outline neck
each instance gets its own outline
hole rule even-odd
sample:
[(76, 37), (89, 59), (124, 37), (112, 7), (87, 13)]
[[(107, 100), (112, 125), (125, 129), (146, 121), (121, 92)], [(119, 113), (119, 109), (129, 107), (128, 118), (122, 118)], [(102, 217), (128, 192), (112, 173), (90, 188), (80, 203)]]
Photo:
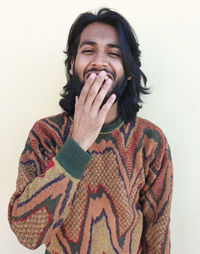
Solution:
[(117, 118), (118, 114), (118, 109), (117, 111), (118, 107), (118, 103), (117, 102), (113, 104), (108, 113), (104, 122), (104, 124), (109, 124), (111, 123)]

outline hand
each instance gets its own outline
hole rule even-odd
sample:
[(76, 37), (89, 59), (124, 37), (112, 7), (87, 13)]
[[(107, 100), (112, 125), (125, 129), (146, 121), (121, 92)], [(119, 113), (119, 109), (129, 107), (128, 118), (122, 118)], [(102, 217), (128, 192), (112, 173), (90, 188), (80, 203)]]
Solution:
[(79, 98), (76, 96), (75, 108), (74, 121), (72, 133), (72, 138), (86, 151), (94, 142), (98, 136), (103, 125), (107, 114), (108, 113), (116, 98), (116, 94), (112, 94), (108, 99), (106, 103), (101, 107), (103, 101), (106, 95), (110, 88), (113, 81), (109, 78), (103, 83), (107, 76), (105, 71), (101, 71), (98, 75), (93, 72), (86, 81), (81, 91)]

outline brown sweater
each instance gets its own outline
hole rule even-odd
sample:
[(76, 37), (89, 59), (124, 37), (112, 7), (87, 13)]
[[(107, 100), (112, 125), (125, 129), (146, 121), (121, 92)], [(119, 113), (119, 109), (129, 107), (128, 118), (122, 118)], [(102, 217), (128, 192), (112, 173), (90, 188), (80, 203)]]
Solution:
[(24, 150), (20, 158), (16, 191), (11, 198), (9, 206), (9, 221), (12, 229), (22, 244), (28, 248), (34, 249), (44, 243), (46, 247), (46, 253), (57, 254), (75, 253), (108, 254), (114, 253), (139, 254), (153, 254), (170, 253), (170, 234), (169, 230), (171, 197), (172, 193), (172, 166), (169, 147), (163, 132), (156, 126), (147, 120), (137, 117), (135, 123), (131, 122), (125, 125), (120, 117), (112, 124), (104, 125), (97, 139), (87, 152), (83, 151), (70, 136), (73, 124), (72, 120), (63, 113), (58, 115), (40, 120), (36, 122), (29, 134)]

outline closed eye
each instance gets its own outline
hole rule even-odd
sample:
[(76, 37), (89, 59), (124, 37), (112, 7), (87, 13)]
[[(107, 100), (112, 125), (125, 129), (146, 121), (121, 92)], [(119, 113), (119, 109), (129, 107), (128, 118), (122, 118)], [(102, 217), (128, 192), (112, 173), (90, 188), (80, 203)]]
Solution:
[(83, 52), (81, 53), (87, 54), (91, 54), (95, 51), (91, 49), (86, 49), (81, 51)]
[(121, 54), (117, 52), (109, 52), (108, 54), (114, 57), (121, 57)]

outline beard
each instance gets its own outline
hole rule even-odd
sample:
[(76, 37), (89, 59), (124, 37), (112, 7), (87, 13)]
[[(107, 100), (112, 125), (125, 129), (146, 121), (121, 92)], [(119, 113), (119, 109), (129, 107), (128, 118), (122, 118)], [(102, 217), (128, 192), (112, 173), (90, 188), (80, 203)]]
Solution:
[[(119, 101), (119, 100), (123, 93), (126, 87), (128, 79), (123, 76), (120, 80), (115, 83), (113, 87), (109, 90), (104, 99), (102, 103), (101, 107), (106, 103), (109, 97), (113, 94), (117, 95), (116, 96), (115, 102)], [(69, 88), (70, 86), (70, 90), (73, 90), (74, 97), (77, 96), (79, 97), (82, 89), (85, 83), (85, 81), (81, 81), (77, 73), (75, 71), (74, 74), (71, 78), (67, 85), (68, 85)]]

